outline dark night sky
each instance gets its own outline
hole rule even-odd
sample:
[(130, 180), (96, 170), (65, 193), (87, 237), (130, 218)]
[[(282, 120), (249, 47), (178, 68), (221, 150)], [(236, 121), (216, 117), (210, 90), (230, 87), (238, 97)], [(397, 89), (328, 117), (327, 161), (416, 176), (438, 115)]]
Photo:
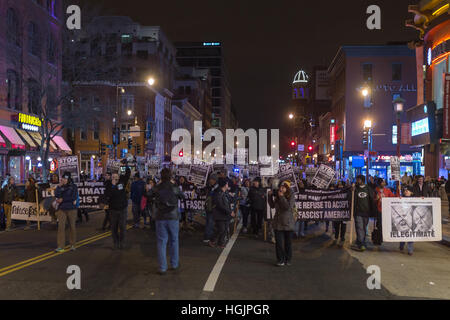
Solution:
[[(384, 44), (389, 41), (410, 41), (418, 35), (414, 29), (404, 27), (404, 21), (414, 16), (407, 12), (408, 5), (416, 3), (416, 0), (357, 0), (288, 1), (224, 0), (167, 0), (163, 1), (119, 0), (96, 0), (105, 14), (126, 15), (144, 25), (160, 25), (172, 41), (220, 41), (224, 44), (233, 101), (237, 109), (241, 128), (283, 128), (288, 124), (286, 116), (290, 106), (291, 91), (290, 86), (295, 73), (300, 69), (310, 70), (315, 64), (328, 65), (341, 45)], [(371, 3), (381, 6), (382, 31), (371, 31), (366, 28), (366, 9)]]

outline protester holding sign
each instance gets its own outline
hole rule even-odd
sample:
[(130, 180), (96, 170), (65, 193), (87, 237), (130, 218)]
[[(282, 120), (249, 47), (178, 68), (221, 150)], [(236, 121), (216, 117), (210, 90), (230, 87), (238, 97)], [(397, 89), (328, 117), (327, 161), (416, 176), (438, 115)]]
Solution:
[[(413, 195), (413, 188), (412, 188), (409, 186), (407, 186), (404, 190), (403, 196), (406, 197), (412, 197)], [(407, 249), (408, 255), (412, 256), (414, 249), (414, 242), (407, 242)], [(403, 252), (406, 242), (400, 242), (399, 247), (400, 252)]]
[(355, 192), (354, 201), (354, 211), (355, 225), (357, 237), (356, 244), (351, 246), (353, 250), (362, 251), (366, 251), (366, 236), (367, 226), (369, 221), (369, 217), (374, 215), (375, 210), (374, 206), (373, 191), (369, 186), (365, 184), (365, 176), (359, 175), (356, 179), (356, 186), (353, 187)]
[(70, 240), (71, 250), (75, 250), (76, 236), (76, 220), (77, 216), (76, 203), (78, 195), (77, 186), (73, 182), (70, 172), (65, 172), (61, 178), (61, 184), (55, 189), (55, 195), (58, 208), (56, 214), (58, 218), (58, 233), (57, 238), (58, 248), (54, 251), (59, 252), (64, 251), (65, 243), (65, 232), (66, 220), (69, 220), (70, 234)]
[(291, 265), (292, 251), (291, 239), (295, 226), (295, 221), (293, 211), (295, 204), (294, 196), (291, 190), (289, 181), (283, 182), (278, 190), (276, 195), (273, 195), (272, 191), (269, 191), (269, 197), (268, 199), (270, 207), (276, 210), (272, 225), (275, 232), (276, 250), (276, 254), (278, 261), (277, 266)]
[(116, 172), (112, 176), (111, 183), (106, 185), (106, 189), (105, 194), (106, 198), (106, 202), (108, 206), (107, 210), (109, 211), (111, 228), (114, 245), (113, 250), (123, 249), (125, 240), (126, 225), (127, 217), (128, 198), (125, 186), (124, 181), (121, 181), (119, 176)]

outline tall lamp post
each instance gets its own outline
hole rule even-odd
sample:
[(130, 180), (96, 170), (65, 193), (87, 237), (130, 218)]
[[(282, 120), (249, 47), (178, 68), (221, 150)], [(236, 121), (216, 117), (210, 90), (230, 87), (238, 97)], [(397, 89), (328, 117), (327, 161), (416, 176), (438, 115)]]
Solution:
[(120, 134), (118, 134), (119, 108), (119, 89), (121, 94), (125, 94), (125, 89), (117, 84), (116, 87), (116, 109), (115, 116), (113, 120), (114, 124), (113, 142), (114, 148), (114, 160), (117, 160), (117, 156), (118, 146), (120, 143)]
[[(405, 100), (400, 97), (397, 97), (393, 102), (393, 107), (396, 114), (397, 137), (397, 144), (396, 148), (398, 160), (400, 163), (401, 153), (400, 149), (401, 141), (401, 125), (400, 121), (402, 112), (403, 112)], [(400, 193), (400, 176), (397, 191), (399, 195)]]
[(372, 139), (372, 121), (369, 119), (368, 119), (364, 121), (364, 130), (367, 130), (367, 140), (368, 152), (366, 170), (366, 178), (368, 184), (369, 175), (370, 163), (370, 158)]

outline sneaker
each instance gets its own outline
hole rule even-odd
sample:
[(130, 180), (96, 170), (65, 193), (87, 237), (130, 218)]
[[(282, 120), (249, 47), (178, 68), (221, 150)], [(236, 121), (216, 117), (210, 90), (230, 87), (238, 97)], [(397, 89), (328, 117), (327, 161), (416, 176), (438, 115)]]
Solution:
[(170, 267), (169, 270), (176, 273), (180, 271), (180, 263), (176, 268)]
[(9, 232), (13, 230), (9, 227), (10, 228), (6, 228), (5, 231), (5, 232)]
[(64, 252), (64, 249), (62, 248), (58, 248), (54, 250), (56, 251), (55, 252), (57, 253)]
[(71, 251), (75, 251), (76, 249), (76, 247), (72, 245), (70, 249)]
[(216, 244), (214, 242), (210, 241), (209, 240), (208, 244), (210, 247), (215, 248), (216, 246)]
[(361, 249), (358, 245), (354, 244), (351, 246), (351, 249), (357, 251), (361, 251)]
[(411, 256), (413, 255), (413, 252), (408, 252), (408, 255)]
[(280, 267), (285, 266), (285, 263), (283, 262), (279, 262), (275, 265)]
[(287, 266), (291, 266), (291, 262), (289, 261), (284, 264)]

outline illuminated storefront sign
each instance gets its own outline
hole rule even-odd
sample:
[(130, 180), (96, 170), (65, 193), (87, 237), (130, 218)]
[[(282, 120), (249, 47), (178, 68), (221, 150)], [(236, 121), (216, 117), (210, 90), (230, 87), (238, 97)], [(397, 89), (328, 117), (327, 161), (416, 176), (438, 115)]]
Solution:
[(336, 127), (333, 123), (331, 126), (330, 124), (330, 144), (333, 145), (335, 144), (336, 138)]
[(436, 61), (437, 60), (449, 54), (450, 54), (450, 39), (443, 41), (432, 49), (430, 47), (428, 51), (428, 56), (429, 56), (431, 55), (432, 56), (428, 58), (428, 64), (430, 65)]
[(18, 113), (15, 117), (14, 121), (15, 120), (19, 123), (19, 127), (24, 130), (37, 132), (42, 125), (42, 124), (41, 120), (37, 117), (21, 113)]
[(424, 119), (419, 120), (412, 123), (412, 136), (416, 136), (430, 132), (429, 131), (429, 125), (428, 118), (424, 118)]
[(222, 45), (218, 42), (205, 42), (204, 41), (203, 46), (219, 46)]

